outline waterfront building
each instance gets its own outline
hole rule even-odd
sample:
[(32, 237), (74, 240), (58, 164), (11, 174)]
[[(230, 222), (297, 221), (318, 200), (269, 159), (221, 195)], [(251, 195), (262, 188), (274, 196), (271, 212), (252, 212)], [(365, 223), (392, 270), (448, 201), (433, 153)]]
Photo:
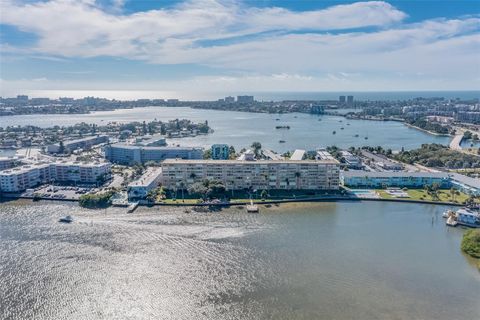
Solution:
[(458, 190), (467, 194), (476, 196), (480, 196), (480, 179), (476, 178), (472, 178), (461, 174), (456, 173), (452, 173), (450, 174), (452, 186)]
[(0, 171), (0, 190), (4, 192), (20, 192), (36, 186), (40, 184), (54, 181), (61, 182), (65, 182), (86, 183), (91, 184), (100, 182), (110, 177), (111, 167), (109, 163), (91, 163), (69, 162), (56, 162), (52, 163), (41, 163), (23, 166)]
[(69, 182), (82, 183), (86, 183), (91, 184), (101, 182), (106, 179), (110, 178), (111, 166), (109, 163), (92, 163), (70, 162), (58, 162), (53, 164), (53, 168), (54, 172), (53, 179), (56, 181)]
[(128, 165), (139, 163), (145, 163), (149, 161), (162, 161), (166, 159), (176, 158), (189, 159), (203, 159), (203, 149), (191, 147), (146, 147), (119, 143), (106, 146), (105, 149), (105, 158), (109, 160), (110, 162)]
[[(69, 153), (75, 150), (80, 149), (89, 149), (93, 146), (103, 143), (108, 143), (110, 138), (106, 135), (99, 135), (97, 136), (85, 137), (85, 138), (67, 141), (63, 141), (64, 153)], [(60, 153), (61, 151), (60, 143), (55, 143), (57, 144), (47, 145), (47, 153)]]
[(229, 158), (229, 146), (226, 144), (213, 144), (211, 148), (211, 156), (213, 160), (228, 160)]
[(128, 185), (127, 190), (128, 195), (128, 199), (131, 200), (145, 199), (150, 191), (158, 187), (159, 183), (160, 183), (161, 179), (162, 168), (158, 167), (149, 167), (143, 175), (140, 178), (133, 182)]
[(19, 192), (36, 186), (47, 181), (51, 180), (52, 172), (50, 164), (38, 164), (36, 165), (29, 165), (0, 171), (0, 190), (3, 192)]
[(222, 182), (228, 190), (250, 189), (254, 190), (269, 189), (298, 189), (321, 190), (339, 190), (339, 172), (338, 161), (332, 160), (278, 161), (267, 160), (257, 161), (231, 160), (193, 160), (167, 159), (162, 164), (162, 183), (166, 188), (171, 189), (188, 186), (194, 183), (209, 180), (217, 180)]
[(393, 187), (422, 188), (426, 185), (433, 185), (434, 183), (438, 184), (440, 188), (447, 188), (451, 187), (450, 179), (447, 173), (440, 172), (436, 173), (430, 172), (378, 172), (356, 171), (343, 171), (340, 176), (341, 182), (344, 186), (351, 188), (374, 188)]
[(253, 103), (254, 101), (254, 96), (242, 95), (244, 96), (237, 96), (237, 102), (240, 103)]
[(340, 104), (344, 105), (346, 102), (346, 96), (342, 95), (343, 96), (339, 96), (339, 104)]

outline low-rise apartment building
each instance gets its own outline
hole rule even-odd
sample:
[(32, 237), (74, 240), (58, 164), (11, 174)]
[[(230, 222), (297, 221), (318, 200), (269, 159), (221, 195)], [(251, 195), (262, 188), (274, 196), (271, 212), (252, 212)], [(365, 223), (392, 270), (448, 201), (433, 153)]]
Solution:
[(111, 162), (121, 164), (130, 165), (138, 163), (145, 163), (149, 161), (153, 161), (158, 162), (167, 159), (177, 158), (186, 159), (203, 159), (203, 149), (191, 147), (146, 147), (119, 143), (106, 146), (105, 149), (105, 158)]
[(127, 189), (128, 195), (128, 199), (131, 200), (145, 199), (150, 191), (158, 187), (161, 180), (162, 168), (158, 167), (149, 167), (146, 171), (140, 178), (133, 182), (128, 185)]
[(109, 163), (90, 163), (68, 162), (57, 162), (55, 163), (41, 163), (23, 166), (0, 171), (0, 191), (7, 192), (20, 192), (43, 183), (47, 183), (55, 181), (60, 182), (88, 183), (89, 184), (98, 183), (110, 177), (111, 167)]
[(197, 182), (201, 182), (207, 179), (221, 181), (228, 190), (251, 189), (299, 189), (322, 190), (337, 190), (339, 186), (339, 165), (337, 160), (327, 160), (319, 161), (315, 160), (295, 161), (290, 160), (282, 161), (273, 161), (269, 160), (259, 161), (229, 160), (193, 160), (167, 159), (162, 164), (162, 184), (169, 189), (185, 187)]
[(449, 188), (451, 185), (449, 174), (440, 172), (436, 173), (430, 172), (378, 172), (356, 171), (343, 171), (341, 174), (341, 181), (343, 185), (352, 188), (374, 188), (393, 187), (422, 188), (426, 185), (433, 185), (434, 183), (438, 184), (441, 188)]

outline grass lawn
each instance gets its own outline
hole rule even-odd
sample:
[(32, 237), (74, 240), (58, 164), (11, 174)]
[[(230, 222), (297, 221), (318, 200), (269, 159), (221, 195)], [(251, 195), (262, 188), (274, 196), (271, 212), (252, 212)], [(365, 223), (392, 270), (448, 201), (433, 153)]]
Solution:
[[(439, 199), (434, 199), (429, 195), (428, 195), (426, 191), (422, 189), (410, 189), (406, 191), (410, 198), (405, 198), (403, 199), (413, 200), (435, 201), (450, 202), (454, 202), (462, 203), (468, 199), (468, 195), (461, 192), (453, 198), (452, 197), (449, 189), (445, 190), (439, 190), (438, 193)], [(376, 192), (384, 199), (401, 199), (403, 198), (396, 198), (388, 194), (385, 190), (377, 189)]]
[(173, 204), (196, 204), (198, 201), (198, 199), (184, 199), (184, 201), (181, 199), (174, 199), (176, 200), (170, 199), (165, 199), (161, 201), (158, 203)]

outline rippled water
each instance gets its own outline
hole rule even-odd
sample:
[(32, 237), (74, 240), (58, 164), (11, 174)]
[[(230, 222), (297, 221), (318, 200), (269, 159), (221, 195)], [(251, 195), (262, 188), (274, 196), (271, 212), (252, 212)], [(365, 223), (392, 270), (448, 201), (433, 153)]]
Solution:
[[(81, 122), (104, 124), (113, 121), (120, 122), (161, 120), (170, 120), (178, 118), (185, 118), (197, 122), (208, 120), (210, 126), (216, 131), (212, 134), (191, 138), (169, 139), (168, 143), (176, 143), (185, 146), (210, 146), (215, 143), (226, 143), (241, 148), (250, 146), (253, 141), (259, 141), (265, 146), (279, 152), (283, 152), (300, 148), (311, 150), (323, 146), (335, 145), (345, 148), (364, 145), (381, 146), (395, 150), (416, 148), (425, 143), (439, 143), (449, 145), (450, 137), (436, 136), (405, 126), (404, 123), (360, 120), (348, 120), (342, 117), (334, 116), (321, 116), (297, 113), (285, 114), (281, 115), (194, 109), (182, 107), (147, 107), (145, 108), (125, 109), (72, 116), (68, 115), (25, 115), (0, 117), (0, 127), (20, 125), (34, 125), (42, 127), (57, 125), (71, 125)], [(275, 130), (276, 125), (289, 125), (291, 130)], [(287, 142), (279, 143), (280, 139)], [(368, 140), (363, 139), (368, 136)]]
[[(480, 274), (458, 250), (463, 229), (447, 229), (440, 215), (445, 208), (428, 205), (373, 203), (337, 203), (290, 205), (261, 209), (261, 214), (247, 214), (241, 209), (230, 209), (212, 213), (185, 213), (181, 208), (139, 208), (135, 214), (126, 214), (123, 209), (85, 210), (71, 204), (11, 202), (0, 204), (0, 319), (335, 319), (477, 319), (480, 312)], [(69, 225), (57, 223), (57, 218), (71, 213), (77, 220)]]

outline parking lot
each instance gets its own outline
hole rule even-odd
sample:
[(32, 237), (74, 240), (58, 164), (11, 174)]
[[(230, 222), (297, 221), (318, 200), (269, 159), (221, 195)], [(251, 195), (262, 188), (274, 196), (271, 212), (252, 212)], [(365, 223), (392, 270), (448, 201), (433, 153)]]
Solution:
[(88, 193), (95, 193), (99, 191), (97, 188), (84, 186), (83, 187), (65, 186), (59, 186), (45, 185), (33, 189), (29, 189), (21, 195), (27, 197), (32, 197), (37, 196), (43, 198), (59, 199), (72, 200), (77, 200), (82, 195)]

